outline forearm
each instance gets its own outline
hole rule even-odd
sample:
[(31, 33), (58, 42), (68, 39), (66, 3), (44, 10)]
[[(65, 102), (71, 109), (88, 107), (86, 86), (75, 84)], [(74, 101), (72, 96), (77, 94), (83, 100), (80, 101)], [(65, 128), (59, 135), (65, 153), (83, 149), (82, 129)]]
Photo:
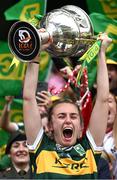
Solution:
[[(23, 99), (29, 99), (33, 96), (35, 96), (36, 88), (37, 88), (38, 76), (39, 68), (39, 64), (35, 63), (28, 63), (25, 77), (24, 84), (23, 95)], [(37, 58), (37, 62), (39, 61)]]
[(17, 126), (15, 122), (11, 122), (10, 119), (10, 103), (6, 103), (3, 110), (0, 121), (0, 127), (5, 130), (11, 133), (12, 132), (16, 131), (17, 130)]
[(7, 105), (6, 103), (2, 112), (2, 114), (0, 120), (0, 127), (5, 129), (8, 125), (10, 120), (9, 119), (9, 105), (7, 102)]
[(105, 50), (101, 49), (99, 53), (98, 59), (99, 58), (98, 64), (97, 77), (97, 98), (103, 101), (106, 101), (108, 99), (109, 91), (109, 83), (108, 74), (107, 67), (106, 63)]
[(38, 80), (39, 64), (35, 63), (29, 63), (27, 67), (24, 83), (23, 96), (23, 113), (25, 128), (26, 133), (27, 137), (28, 144), (33, 144), (41, 127), (41, 120), (35, 95), (36, 93), (37, 84)]
[(100, 37), (99, 35), (99, 40), (101, 40), (101, 48), (99, 54), (98, 70), (97, 73), (97, 99), (103, 100), (103, 101), (107, 100), (107, 99), (109, 95), (109, 83), (108, 72), (106, 62), (106, 52), (107, 48), (112, 41), (112, 39), (108, 37), (106, 33), (103, 33)]

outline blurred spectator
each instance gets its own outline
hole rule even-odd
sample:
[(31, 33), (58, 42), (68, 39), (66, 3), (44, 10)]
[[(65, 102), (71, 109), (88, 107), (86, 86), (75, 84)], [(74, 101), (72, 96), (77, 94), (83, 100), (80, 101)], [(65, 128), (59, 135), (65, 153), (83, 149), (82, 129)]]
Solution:
[(15, 123), (17, 122), (11, 122), (10, 117), (11, 105), (13, 101), (14, 97), (12, 96), (7, 96), (5, 97), (6, 103), (2, 112), (2, 114), (0, 120), (0, 127), (6, 131), (10, 133), (11, 133), (19, 129), (21, 130), (22, 129), (23, 131), (24, 126), (23, 122)]
[(109, 167), (109, 164), (107, 160), (102, 157), (101, 157), (98, 162), (98, 179), (112, 179)]
[(113, 177), (117, 179), (117, 102), (116, 97), (112, 94), (110, 93), (108, 100), (109, 104), (109, 110), (107, 124), (107, 129), (103, 144), (104, 144), (104, 148), (103, 157), (105, 157), (108, 161), (110, 165), (110, 169)]
[[(111, 59), (107, 59), (106, 63), (107, 63), (108, 74), (109, 78), (109, 88), (112, 93), (116, 96), (117, 96), (117, 61), (115, 61)], [(97, 86), (95, 82), (91, 90), (92, 94), (93, 99), (94, 98), (96, 94), (97, 88)]]
[(30, 177), (30, 171), (29, 160), (30, 162), (28, 147), (27, 149), (26, 142), (26, 138), (25, 134), (19, 131), (14, 131), (16, 132), (11, 133), (6, 149), (6, 154), (8, 154), (10, 156), (12, 165), (0, 174), (0, 178), (4, 179), (29, 179)]
[(60, 71), (56, 68), (54, 64), (53, 64), (51, 73), (48, 80), (48, 88), (52, 95), (53, 93), (53, 96), (55, 92), (61, 90), (59, 89), (63, 88), (66, 82), (65, 80), (61, 75)]
[(109, 86), (112, 93), (113, 91), (113, 95), (114, 93), (117, 97), (117, 62), (111, 59), (107, 59), (107, 66), (109, 78)]
[[(16, 131), (20, 129), (22, 131), (24, 131), (24, 123), (22, 122), (17, 122), (19, 123), (13, 122), (11, 121), (10, 114), (11, 110), (11, 106), (13, 102), (14, 97), (12, 96), (6, 96), (5, 98), (6, 102), (1, 115), (0, 120), (0, 128), (1, 128), (7, 132), (8, 137), (9, 137), (9, 133), (15, 132)], [(4, 154), (0, 160), (0, 170), (2, 170), (10, 166), (11, 162), (11, 161), (8, 155)]]

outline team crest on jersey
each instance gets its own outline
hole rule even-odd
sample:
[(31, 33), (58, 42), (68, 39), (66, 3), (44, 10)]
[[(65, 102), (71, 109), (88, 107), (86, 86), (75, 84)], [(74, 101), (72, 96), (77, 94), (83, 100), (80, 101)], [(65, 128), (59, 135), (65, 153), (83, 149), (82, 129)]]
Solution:
[(83, 156), (85, 154), (85, 150), (84, 149), (81, 145), (82, 144), (76, 144), (78, 145), (74, 146), (75, 151), (81, 156)]

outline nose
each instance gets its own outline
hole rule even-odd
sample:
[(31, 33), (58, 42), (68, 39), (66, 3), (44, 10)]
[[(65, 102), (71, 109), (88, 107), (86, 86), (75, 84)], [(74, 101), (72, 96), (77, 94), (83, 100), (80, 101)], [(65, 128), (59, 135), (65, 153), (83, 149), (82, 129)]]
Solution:
[(19, 149), (19, 151), (25, 151), (26, 147), (23, 146), (25, 145), (20, 144)]
[(65, 121), (68, 125), (69, 124), (71, 123), (71, 119), (70, 115), (67, 115)]

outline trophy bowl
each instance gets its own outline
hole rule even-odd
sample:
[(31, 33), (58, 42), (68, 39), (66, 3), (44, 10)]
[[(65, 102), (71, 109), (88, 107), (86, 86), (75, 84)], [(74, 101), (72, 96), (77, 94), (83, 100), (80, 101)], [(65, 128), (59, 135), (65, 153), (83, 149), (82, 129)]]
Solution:
[(63, 7), (59, 9), (56, 9), (52, 11), (43, 17), (40, 23), (40, 28), (44, 28), (49, 32), (51, 37), (53, 38), (53, 42), (49, 47), (47, 50), (49, 53), (56, 57), (70, 57), (79, 56), (83, 55), (86, 51), (92, 44), (95, 41), (93, 27), (92, 23), (89, 17), (85, 11), (78, 7), (73, 5), (72, 5), (63, 6)]

